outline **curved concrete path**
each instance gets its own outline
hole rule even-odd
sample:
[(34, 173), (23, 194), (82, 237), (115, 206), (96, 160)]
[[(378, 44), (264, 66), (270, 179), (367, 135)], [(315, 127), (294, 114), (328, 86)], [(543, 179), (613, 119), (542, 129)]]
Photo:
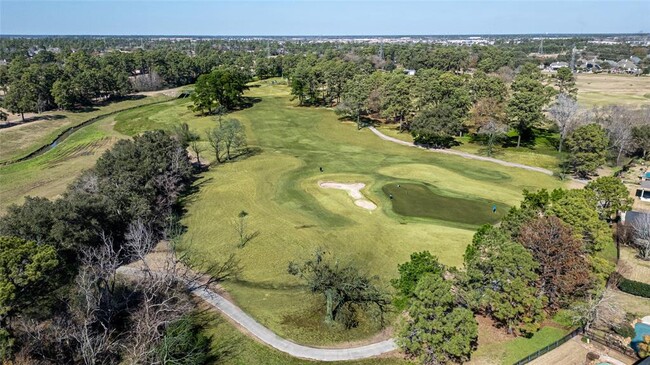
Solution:
[(241, 326), (257, 338), (268, 345), (280, 351), (295, 357), (321, 361), (340, 361), (364, 359), (380, 355), (397, 349), (395, 342), (391, 339), (368, 345), (359, 347), (333, 349), (317, 348), (300, 345), (280, 337), (245, 313), (238, 307), (215, 292), (209, 289), (201, 287), (191, 291), (195, 294), (200, 297)]
[[(311, 347), (300, 345), (280, 337), (247, 314), (241, 309), (214, 291), (203, 286), (188, 282), (188, 289), (195, 295), (201, 298), (242, 327), (252, 335), (264, 343), (278, 350), (294, 357), (320, 361), (344, 361), (370, 358), (393, 351), (398, 348), (393, 339), (383, 341), (359, 347), (329, 349)], [(122, 266), (116, 272), (128, 275), (142, 275), (142, 270), (134, 267)]]
[(393, 137), (388, 136), (382, 133), (374, 127), (370, 126), (369, 128), (373, 133), (381, 138), (381, 139), (392, 142), (411, 147), (414, 147), (424, 149), (428, 151), (458, 156), (470, 159), (478, 160), (496, 163), (504, 166), (520, 168), (532, 171), (543, 173), (552, 176), (554, 173), (550, 170), (538, 167), (531, 166), (510, 162), (488, 157), (468, 153), (454, 150), (444, 149), (432, 149), (417, 145), (411, 142), (403, 141)]

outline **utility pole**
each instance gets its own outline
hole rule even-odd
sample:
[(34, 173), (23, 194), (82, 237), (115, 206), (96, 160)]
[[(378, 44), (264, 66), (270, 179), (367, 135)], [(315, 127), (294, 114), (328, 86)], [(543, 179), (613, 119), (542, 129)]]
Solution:
[(538, 55), (542, 56), (544, 52), (543, 48), (544, 38), (542, 38), (540, 42), (539, 48), (538, 51)]
[(572, 54), (570, 66), (571, 71), (575, 73), (575, 59), (576, 49), (575, 44), (574, 42), (572, 49)]

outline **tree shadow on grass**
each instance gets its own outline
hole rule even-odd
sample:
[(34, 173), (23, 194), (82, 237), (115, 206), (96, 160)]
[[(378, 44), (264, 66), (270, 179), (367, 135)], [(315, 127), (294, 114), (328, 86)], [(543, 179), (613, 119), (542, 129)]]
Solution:
[[(187, 207), (196, 201), (198, 197), (198, 193), (202, 187), (212, 182), (215, 178), (209, 177), (206, 178), (205, 175), (195, 174), (192, 179), (188, 184), (188, 188), (183, 192), (179, 198), (175, 211), (178, 216), (185, 216), (188, 212)], [(187, 227), (183, 226), (182, 225), (180, 233), (184, 233)], [(208, 167), (203, 167), (204, 172)]]
[(302, 284), (274, 284), (262, 282), (257, 282), (249, 281), (241, 279), (235, 279), (230, 281), (230, 282), (239, 286), (253, 289), (274, 290), (298, 290), (302, 291), (306, 289), (306, 286)]
[(25, 118), (25, 121), (20, 120), (0, 123), (0, 129), (9, 128), (15, 126), (43, 120), (47, 121), (65, 119), (65, 115), (56, 114), (52, 115), (36, 115), (31, 117)]
[[(368, 127), (376, 127), (382, 124), (379, 121), (369, 118), (366, 116), (361, 116), (357, 128), (360, 129)], [(351, 123), (357, 124), (357, 120), (348, 116), (342, 116), (338, 118), (338, 121), (342, 122)]]
[(220, 363), (235, 359), (244, 352), (244, 348), (241, 344), (240, 336), (244, 336), (236, 333), (231, 336), (224, 336), (223, 331), (216, 333), (205, 333), (211, 328), (216, 328), (224, 326), (231, 326), (226, 322), (222, 316), (217, 313), (215, 309), (210, 306), (204, 305), (193, 315), (196, 323), (200, 324), (201, 331), (206, 334), (212, 346), (206, 363)]
[(252, 107), (256, 104), (262, 101), (262, 99), (258, 97), (244, 97), (240, 103), (236, 110), (240, 110), (247, 109)]

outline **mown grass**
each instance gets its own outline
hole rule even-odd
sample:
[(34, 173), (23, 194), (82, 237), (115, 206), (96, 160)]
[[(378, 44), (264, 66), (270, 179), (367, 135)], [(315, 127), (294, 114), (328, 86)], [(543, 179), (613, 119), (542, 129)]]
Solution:
[[(529, 145), (518, 148), (512, 145), (512, 141), (516, 142), (516, 134), (513, 133), (508, 140), (507, 147), (502, 144), (495, 145), (492, 153), (492, 157), (506, 161), (554, 170), (558, 170), (562, 157), (557, 151), (554, 145), (555, 134), (542, 133), (542, 135), (536, 138), (534, 142)], [(466, 136), (456, 138), (458, 145), (452, 147), (452, 149), (483, 156), (488, 156), (487, 147), (478, 141), (474, 141), (470, 138)], [(400, 132), (395, 125), (384, 125), (377, 128), (383, 133), (389, 136), (408, 142), (413, 142), (412, 136), (406, 132)]]
[[(423, 184), (401, 183), (391, 183), (381, 187), (385, 194), (391, 197), (392, 208), (396, 213), (406, 216), (421, 217), (473, 225), (497, 223), (506, 212), (509, 207), (503, 203), (482, 199), (468, 199), (457, 196), (446, 196), (438, 194), (430, 187)], [(492, 212), (493, 205), (497, 207), (496, 212)]]
[[(331, 364), (330, 362), (320, 362), (295, 358), (271, 348), (253, 339), (242, 333), (230, 323), (213, 313), (206, 329), (205, 334), (211, 337), (215, 351), (215, 364), (232, 365), (249, 365), (253, 364), (276, 365), (298, 365)], [(337, 362), (338, 364), (349, 365), (404, 365), (415, 364), (399, 357), (392, 357), (388, 356), (383, 358), (373, 358), (364, 360), (354, 361)]]
[(503, 342), (494, 343), (480, 347), (477, 350), (472, 356), (473, 363), (502, 364), (512, 364), (521, 359), (547, 346), (560, 339), (570, 331), (554, 327), (546, 326), (529, 338), (519, 337)]
[[(460, 265), (465, 247), (471, 241), (476, 225), (460, 224), (452, 220), (436, 220), (399, 216), (392, 211), (389, 198), (380, 190), (385, 184), (398, 181), (432, 185), (443, 195), (503, 202), (512, 206), (521, 200), (521, 189), (551, 188), (560, 186), (561, 182), (542, 174), (408, 148), (381, 140), (367, 130), (357, 131), (354, 124), (341, 122), (330, 109), (295, 107), (284, 86), (261, 83), (261, 87), (253, 88), (246, 95), (263, 99), (251, 108), (228, 115), (240, 119), (246, 127), (250, 144), (261, 149), (259, 154), (211, 169), (198, 182), (199, 192), (185, 202), (187, 210), (183, 223), (188, 227), (183, 242), (203, 258), (218, 260), (231, 253), (237, 254), (245, 268), (239, 281), (226, 284), (227, 289), (242, 308), (281, 336), (306, 344), (325, 345), (368, 338), (378, 328), (367, 323), (352, 331), (323, 328), (320, 298), (313, 296), (301, 282), (287, 273), (288, 262), (306, 260), (319, 247), (324, 247), (341, 261), (354, 263), (364, 271), (379, 276), (386, 287), (389, 279), (395, 276), (397, 264), (406, 261), (411, 252), (429, 250), (448, 265)], [(150, 127), (170, 128), (174, 122), (186, 122), (194, 129), (203, 130), (217, 124), (214, 118), (188, 116), (187, 105), (180, 100), (167, 110), (138, 118), (121, 126), (122, 130), (138, 131), (138, 119)], [(357, 207), (343, 191), (319, 188), (318, 181), (357, 182), (367, 183), (363, 193), (380, 208), (371, 212)], [(249, 231), (260, 233), (243, 248), (236, 248), (237, 237), (233, 222), (241, 210), (248, 212)]]
[[(55, 198), (64, 192), (66, 188), (82, 171), (93, 167), (96, 160), (118, 140), (127, 136), (114, 130), (114, 126), (120, 113), (103, 118), (74, 132), (57, 146), (41, 155), (25, 161), (0, 166), (0, 213), (4, 212), (9, 205), (21, 203), (26, 195), (50, 198)], [(145, 107), (150, 108), (159, 107), (165, 103)], [(31, 128), (38, 129), (38, 125)]]
[[(235, 302), (259, 321), (280, 335), (301, 343), (319, 345), (330, 345), (370, 338), (378, 331), (377, 325), (361, 317), (362, 325), (351, 331), (327, 327), (322, 324), (322, 299), (309, 293), (304, 284), (287, 273), (288, 262), (308, 259), (317, 247), (324, 247), (342, 262), (354, 264), (369, 275), (377, 275), (386, 287), (389, 279), (395, 276), (397, 264), (406, 261), (411, 252), (429, 250), (447, 265), (460, 266), (465, 247), (471, 241), (476, 225), (462, 224), (450, 218), (437, 220), (401, 216), (392, 211), (389, 198), (381, 191), (384, 185), (396, 182), (427, 184), (443, 195), (501, 202), (509, 206), (520, 202), (522, 189), (555, 188), (562, 183), (543, 174), (409, 148), (381, 140), (367, 130), (357, 131), (354, 124), (341, 122), (331, 109), (296, 107), (290, 99), (287, 88), (279, 83), (261, 82), (260, 87), (252, 88), (246, 95), (262, 99), (252, 107), (230, 114), (245, 124), (250, 144), (260, 152), (210, 169), (196, 182), (199, 192), (186, 198), (184, 247), (205, 259), (219, 261), (232, 252), (240, 258), (244, 269), (240, 279), (225, 285)], [(76, 132), (54, 149), (32, 160), (0, 168), (0, 183), (3, 187), (2, 204), (11, 199), (17, 202), (26, 194), (52, 197), (62, 192), (67, 184), (85, 168), (91, 167), (101, 151), (118, 139), (156, 128), (169, 129), (183, 121), (202, 134), (217, 124), (214, 116), (196, 116), (187, 108), (190, 103), (186, 98), (120, 113)], [(343, 191), (319, 188), (318, 181), (366, 182), (363, 193), (380, 207), (372, 212), (357, 207)], [(250, 340), (245, 352), (230, 363), (300, 363)], [(237, 248), (234, 221), (241, 209), (248, 211), (248, 231), (260, 233), (243, 248)], [(202, 159), (213, 160), (210, 152), (204, 151)], [(98, 141), (106, 141), (102, 148), (92, 146)], [(255, 361), (257, 355), (274, 360)]]
[(53, 198), (64, 192), (66, 188), (82, 171), (93, 167), (97, 158), (118, 140), (125, 137), (112, 131), (110, 116), (77, 131), (60, 144), (51, 150), (39, 156), (32, 159), (0, 167), (0, 212), (4, 212), (9, 205), (22, 202), (25, 195)]
[(97, 116), (118, 111), (124, 109), (170, 99), (170, 97), (164, 96), (151, 96), (114, 102), (104, 106), (92, 108), (92, 110), (87, 112), (79, 111), (53, 111), (44, 113), (38, 118), (46, 118), (16, 126), (0, 129), (0, 163), (17, 159), (26, 155), (53, 141), (60, 133), (69, 128), (80, 124), (87, 120)]

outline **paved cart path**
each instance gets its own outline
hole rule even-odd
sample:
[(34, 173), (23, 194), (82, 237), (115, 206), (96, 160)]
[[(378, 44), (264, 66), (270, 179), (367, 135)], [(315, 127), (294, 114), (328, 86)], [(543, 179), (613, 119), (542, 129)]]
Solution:
[[(386, 340), (368, 345), (356, 347), (331, 349), (310, 347), (301, 345), (280, 337), (247, 314), (237, 306), (213, 290), (194, 283), (188, 283), (188, 287), (194, 294), (207, 302), (242, 327), (252, 335), (264, 343), (280, 351), (295, 357), (320, 361), (342, 361), (363, 359), (373, 357), (396, 350), (397, 346), (393, 339)], [(142, 275), (142, 270), (137, 268), (125, 266), (118, 268), (119, 273), (130, 275)]]
[(502, 160), (478, 155), (454, 150), (444, 149), (433, 149), (415, 145), (414, 143), (401, 140), (385, 135), (374, 127), (368, 127), (373, 133), (381, 138), (381, 139), (407, 146), (419, 148), (434, 152), (458, 156), (470, 159), (478, 160), (496, 163), (504, 166), (520, 168), (542, 173), (553, 176), (553, 171), (539, 167), (536, 167)]

